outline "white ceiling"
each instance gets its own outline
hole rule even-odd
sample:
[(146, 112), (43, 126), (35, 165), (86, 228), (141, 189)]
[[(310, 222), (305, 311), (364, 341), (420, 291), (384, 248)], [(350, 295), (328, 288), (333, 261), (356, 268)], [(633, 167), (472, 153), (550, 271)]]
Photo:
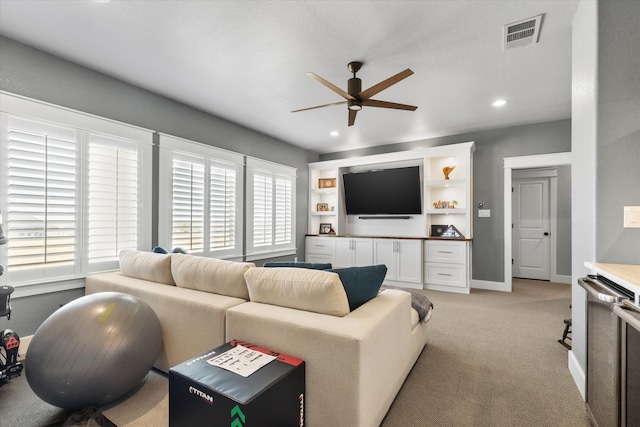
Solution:
[[(426, 1), (121, 1), (95, 0), (59, 1), (0, 0), (0, 34), (304, 148), (324, 153), (571, 117), (571, 25), (579, 0), (526, 1), (522, 0)], [(409, 67), (415, 74), (376, 95), (375, 99), (419, 106), (415, 112), (366, 107), (358, 114), (355, 126), (347, 127), (347, 107), (337, 106), (295, 113), (290, 110), (343, 101), (337, 94), (305, 75), (309, 70), (345, 90), (350, 75), (346, 64), (355, 60), (365, 63), (358, 75), (365, 89)], [(502, 26), (543, 13), (544, 17), (538, 44), (502, 51)], [(497, 109), (489, 104), (500, 96), (509, 99), (508, 106)], [(330, 131), (339, 131), (340, 137), (330, 137)]]

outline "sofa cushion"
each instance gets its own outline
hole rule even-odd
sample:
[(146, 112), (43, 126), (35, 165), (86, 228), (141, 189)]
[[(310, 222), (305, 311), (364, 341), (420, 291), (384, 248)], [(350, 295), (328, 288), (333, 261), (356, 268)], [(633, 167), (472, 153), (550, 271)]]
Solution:
[(386, 276), (387, 268), (385, 265), (373, 265), (371, 266), (353, 267), (327, 270), (338, 274), (346, 292), (351, 312), (352, 311), (376, 296)]
[(312, 263), (308, 262), (286, 261), (273, 261), (271, 262), (265, 262), (262, 267), (288, 267), (303, 268), (321, 270), (332, 269), (332, 263)]
[(249, 295), (244, 277), (244, 273), (249, 269), (256, 266), (252, 263), (246, 263), (223, 260), (176, 253), (171, 255), (171, 269), (175, 283), (179, 287), (197, 290), (249, 300)]
[(175, 285), (171, 270), (171, 260), (169, 255), (157, 253), (132, 250), (122, 250), (119, 255), (119, 259), (121, 274), (126, 276), (169, 285)]
[(346, 293), (337, 274), (321, 270), (294, 268), (272, 268), (256, 267), (248, 270), (245, 275), (251, 301), (342, 317), (349, 313), (349, 307)]

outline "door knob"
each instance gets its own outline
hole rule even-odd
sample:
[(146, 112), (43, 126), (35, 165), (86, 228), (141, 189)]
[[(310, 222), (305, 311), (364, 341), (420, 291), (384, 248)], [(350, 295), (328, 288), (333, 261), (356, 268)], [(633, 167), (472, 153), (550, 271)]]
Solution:
[(547, 236), (550, 234), (548, 232), (544, 232), (544, 235)]

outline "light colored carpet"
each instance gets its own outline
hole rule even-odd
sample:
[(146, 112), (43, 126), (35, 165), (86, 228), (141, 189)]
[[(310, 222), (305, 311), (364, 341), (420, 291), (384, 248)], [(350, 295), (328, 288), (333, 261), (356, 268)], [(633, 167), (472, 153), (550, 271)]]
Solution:
[(424, 291), (435, 305), (428, 343), (383, 422), (382, 427), (419, 426), (525, 426), (582, 427), (590, 425), (583, 400), (569, 373), (567, 350), (556, 341), (561, 338), (564, 326), (563, 319), (570, 317), (571, 285), (527, 280), (514, 280), (514, 293), (506, 293), (475, 290), (469, 295), (459, 295), (439, 292)]
[(169, 425), (169, 407), (168, 384), (168, 376), (160, 371), (152, 370), (145, 378), (142, 384), (126, 396), (109, 405), (109, 409), (102, 408), (103, 415), (112, 422), (119, 427), (160, 427)]

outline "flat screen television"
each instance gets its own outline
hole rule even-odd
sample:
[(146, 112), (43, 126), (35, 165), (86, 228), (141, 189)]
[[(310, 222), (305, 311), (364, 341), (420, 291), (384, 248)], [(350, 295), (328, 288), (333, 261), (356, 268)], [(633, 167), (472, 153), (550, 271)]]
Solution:
[(343, 179), (346, 211), (347, 215), (399, 215), (422, 214), (422, 198), (420, 172), (420, 166), (376, 170), (363, 172), (347, 173), (343, 174)]

